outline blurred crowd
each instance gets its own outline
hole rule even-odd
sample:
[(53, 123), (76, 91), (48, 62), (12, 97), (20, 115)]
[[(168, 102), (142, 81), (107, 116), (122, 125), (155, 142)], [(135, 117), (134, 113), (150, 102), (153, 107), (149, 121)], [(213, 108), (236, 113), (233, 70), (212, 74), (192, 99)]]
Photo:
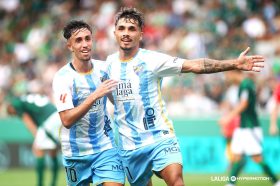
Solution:
[[(0, 86), (0, 100), (4, 100), (7, 94), (11, 92), (17, 95), (24, 94), (28, 92), (43, 92), (51, 97), (52, 91), (52, 79), (54, 74), (59, 68), (70, 60), (70, 54), (65, 45), (66, 42), (62, 35), (62, 30), (66, 22), (72, 19), (81, 19), (91, 24), (94, 28), (95, 41), (93, 58), (105, 60), (108, 54), (114, 53), (117, 49), (113, 33), (114, 27), (114, 14), (123, 6), (136, 7), (144, 13), (145, 19), (144, 37), (142, 43), (143, 47), (188, 59), (206, 57), (217, 59), (223, 59), (236, 58), (247, 46), (251, 47), (250, 54), (260, 54), (266, 57), (266, 65), (264, 70), (256, 75), (259, 108), (262, 113), (268, 112), (273, 89), (280, 77), (280, 0), (140, 0), (30, 0), (0, 0), (0, 6)], [(163, 82), (164, 96), (171, 115), (178, 116), (185, 116), (185, 113), (192, 114), (214, 114), (223, 112), (223, 106), (231, 86), (231, 82), (227, 80), (225, 73), (220, 73), (208, 75), (198, 75), (190, 73), (178, 77), (166, 78)], [(5, 117), (5, 112), (1, 112), (2, 117)]]

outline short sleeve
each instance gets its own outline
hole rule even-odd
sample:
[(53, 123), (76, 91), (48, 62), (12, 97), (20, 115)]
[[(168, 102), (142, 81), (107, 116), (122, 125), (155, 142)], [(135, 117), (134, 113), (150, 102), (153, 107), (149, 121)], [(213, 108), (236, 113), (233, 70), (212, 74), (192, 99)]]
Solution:
[(54, 99), (58, 112), (74, 108), (73, 102), (72, 99), (72, 87), (71, 83), (74, 82), (68, 76), (64, 76), (57, 74), (56, 74), (53, 80), (53, 95)]
[(149, 59), (146, 59), (152, 62), (148, 63), (148, 64), (151, 68), (151, 69), (155, 75), (156, 74), (159, 77), (164, 77), (169, 76), (176, 75), (181, 73), (183, 62), (186, 60), (177, 57), (173, 57), (162, 53), (156, 52), (151, 52), (147, 57)]

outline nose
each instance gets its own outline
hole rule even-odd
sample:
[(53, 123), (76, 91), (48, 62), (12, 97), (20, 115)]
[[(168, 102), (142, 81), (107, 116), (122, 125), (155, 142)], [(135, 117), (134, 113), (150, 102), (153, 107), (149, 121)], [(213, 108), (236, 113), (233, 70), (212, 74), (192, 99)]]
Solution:
[(89, 44), (90, 43), (85, 40), (83, 40), (82, 45), (83, 47), (87, 47)]
[(129, 34), (129, 33), (128, 29), (125, 29), (122, 34), (122, 36), (128, 36)]

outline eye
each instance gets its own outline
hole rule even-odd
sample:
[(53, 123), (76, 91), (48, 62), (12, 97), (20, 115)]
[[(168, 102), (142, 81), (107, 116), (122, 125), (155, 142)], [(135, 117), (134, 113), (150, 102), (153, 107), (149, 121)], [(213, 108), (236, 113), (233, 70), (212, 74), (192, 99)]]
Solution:
[(91, 37), (90, 36), (86, 36), (85, 39), (87, 41), (91, 41)]
[(118, 30), (124, 30), (125, 29), (124, 26), (120, 26), (119, 25)]
[(129, 30), (132, 31), (136, 31), (136, 27), (129, 27)]
[(82, 40), (82, 38), (78, 37), (80, 38), (76, 38), (75, 42), (76, 40), (76, 43), (80, 43)]

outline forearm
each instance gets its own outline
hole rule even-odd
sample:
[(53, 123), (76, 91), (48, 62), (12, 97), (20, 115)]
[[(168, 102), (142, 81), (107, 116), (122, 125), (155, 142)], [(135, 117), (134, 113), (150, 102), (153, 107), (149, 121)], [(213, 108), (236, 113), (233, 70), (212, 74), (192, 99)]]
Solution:
[(241, 101), (229, 114), (230, 119), (232, 119), (237, 116), (238, 116), (246, 109), (247, 105), (247, 101), (243, 100), (245, 101)]
[(37, 126), (32, 119), (28, 114), (24, 113), (22, 116), (22, 119), (24, 123), (27, 128), (31, 133), (34, 137), (35, 137), (35, 136), (37, 132)]
[(191, 72), (199, 74), (206, 73), (213, 73), (231, 70), (237, 69), (237, 59), (223, 60), (217, 60), (205, 58), (199, 58), (201, 59), (189, 60), (185, 60), (185, 62), (183, 64), (182, 71), (180, 72), (184, 73)]
[[(278, 105), (277, 105), (272, 109), (271, 116), (270, 120), (271, 119), (270, 125), (272, 125), (276, 126), (277, 124), (277, 117), (278, 109)], [(275, 104), (277, 104), (276, 102)]]
[(101, 97), (96, 93), (95, 92), (91, 94), (85, 99), (85, 101), (78, 106), (71, 109), (59, 112), (59, 113), (62, 123), (66, 128), (70, 128), (73, 124), (82, 118), (91, 108), (95, 101), (96, 101)]

